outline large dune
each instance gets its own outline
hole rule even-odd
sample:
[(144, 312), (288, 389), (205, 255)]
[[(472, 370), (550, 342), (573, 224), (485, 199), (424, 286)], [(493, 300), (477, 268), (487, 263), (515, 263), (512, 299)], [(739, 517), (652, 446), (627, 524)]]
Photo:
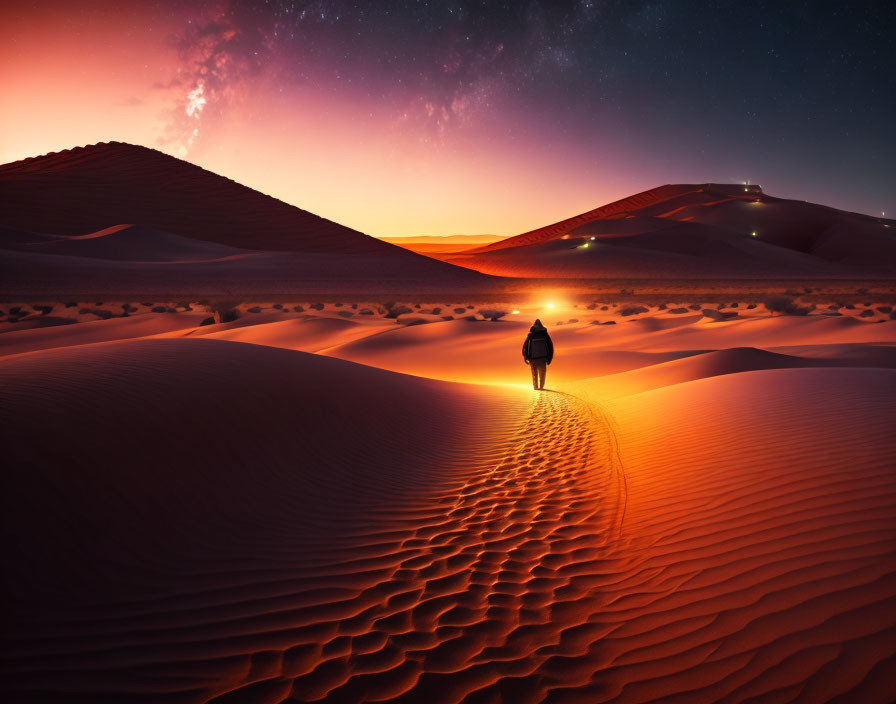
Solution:
[(458, 287), (480, 292), (499, 285), (489, 277), (414, 253), (317, 216), (178, 159), (144, 147), (112, 142), (59, 152), (0, 166), (0, 295), (87, 295), (113, 293), (120, 295), (158, 295), (348, 291), (412, 291), (451, 290)]
[[(786, 356), (748, 349), (698, 355), (629, 372), (643, 379), (610, 399), (599, 379), (580, 381), (546, 393), (420, 379), (250, 341), (281, 345), (289, 337), (330, 344), (358, 334), (351, 321), (284, 320), (260, 325), (224, 328), (200, 337), (100, 342), (0, 358), (2, 440), (13, 471), (4, 474), (5, 604), (4, 686), (7, 701), (338, 702), (493, 702), (803, 701), (888, 702), (887, 673), (896, 659), (896, 566), (894, 562), (896, 370), (757, 367), (799, 367)], [(430, 327), (434, 346), (445, 327)]]
[(896, 275), (896, 232), (893, 221), (837, 210), (819, 205), (767, 196), (758, 186), (704, 184), (696, 185), (668, 185), (646, 191), (568, 219), (520, 235), (458, 253), (444, 252), (440, 258), (490, 275), (562, 278), (620, 278), (735, 277), (739, 278), (850, 277), (884, 277)]

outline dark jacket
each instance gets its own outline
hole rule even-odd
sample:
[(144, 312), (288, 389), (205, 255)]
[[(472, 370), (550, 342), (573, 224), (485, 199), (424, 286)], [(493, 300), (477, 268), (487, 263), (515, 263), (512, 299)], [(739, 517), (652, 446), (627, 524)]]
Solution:
[[(536, 320), (536, 324), (531, 327), (522, 347), (522, 353), (525, 360), (528, 361), (535, 359), (545, 359), (549, 365), (552, 361), (554, 353), (553, 343), (545, 327)], [(536, 348), (540, 348), (546, 350), (546, 354), (538, 354), (537, 349), (533, 350), (532, 340), (538, 339), (546, 341), (544, 345), (535, 345)], [(533, 357), (533, 352), (538, 355)]]

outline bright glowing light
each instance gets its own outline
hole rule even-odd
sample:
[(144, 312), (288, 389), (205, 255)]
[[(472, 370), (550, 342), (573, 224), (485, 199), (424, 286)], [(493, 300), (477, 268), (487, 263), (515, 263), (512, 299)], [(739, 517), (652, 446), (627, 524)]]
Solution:
[(754, 237), (756, 237), (758, 232), (754, 231), (750, 234)]
[(583, 248), (587, 248), (589, 246), (589, 242), (585, 242), (582, 246)]
[(555, 304), (553, 302), (549, 302), (545, 305), (548, 309), (552, 309), (555, 308)]
[(596, 239), (593, 235), (591, 238), (590, 236), (590, 240), (593, 241)]
[(518, 310), (514, 310), (510, 313), (514, 315), (520, 314), (520, 311)]
[(748, 192), (749, 189), (745, 187), (744, 190), (744, 192)]

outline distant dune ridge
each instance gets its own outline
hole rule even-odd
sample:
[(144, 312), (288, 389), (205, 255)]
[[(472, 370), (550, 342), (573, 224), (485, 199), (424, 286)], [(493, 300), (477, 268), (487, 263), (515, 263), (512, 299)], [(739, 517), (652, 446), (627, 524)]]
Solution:
[(894, 222), (765, 195), (759, 187), (728, 184), (668, 185), (651, 189), (554, 224), (502, 240), (487, 235), (377, 239), (265, 195), (189, 163), (145, 147), (111, 141), (0, 165), (0, 295), (151, 294), (213, 295), (309, 292), (436, 292), (460, 290), (476, 293), (531, 290), (543, 278), (589, 281), (624, 278), (883, 278), (896, 276), (896, 230)]
[(64, 294), (113, 292), (128, 293), (200, 293), (310, 291), (331, 288), (375, 290), (384, 286), (414, 290), (460, 286), (488, 288), (488, 277), (414, 253), (320, 217), (178, 159), (141, 146), (112, 142), (71, 149), (0, 166), (0, 294)]
[(663, 185), (557, 223), (460, 253), (446, 253), (442, 259), (486, 273), (505, 276), (583, 278), (598, 276), (644, 278), (706, 277), (881, 276), (896, 276), (896, 221), (841, 211), (825, 206), (767, 196), (759, 187), (731, 184)]

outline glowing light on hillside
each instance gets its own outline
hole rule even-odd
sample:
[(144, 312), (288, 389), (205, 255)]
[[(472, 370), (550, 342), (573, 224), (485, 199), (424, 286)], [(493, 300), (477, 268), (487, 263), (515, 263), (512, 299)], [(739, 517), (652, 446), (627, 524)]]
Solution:
[(516, 315), (520, 314), (520, 310), (513, 310), (511, 313), (511, 314)]
[(751, 231), (751, 235), (754, 237), (757, 237), (757, 233), (758, 232), (754, 231), (752, 233)]
[(554, 309), (555, 307), (555, 303), (551, 302), (549, 302), (545, 304), (548, 309)]
[(589, 240), (593, 241), (597, 238), (594, 236), (593, 236), (589, 238), (591, 239)]
[(582, 246), (582, 248), (588, 248), (589, 246), (589, 242), (585, 242)]

